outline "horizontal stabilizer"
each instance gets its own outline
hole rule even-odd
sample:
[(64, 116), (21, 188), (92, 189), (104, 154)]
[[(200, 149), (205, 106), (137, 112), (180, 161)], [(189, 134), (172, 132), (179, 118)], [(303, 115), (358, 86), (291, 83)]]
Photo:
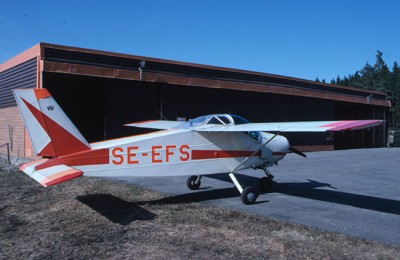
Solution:
[(19, 169), (27, 174), (36, 181), (45, 187), (54, 185), (62, 182), (67, 181), (80, 176), (84, 173), (83, 172), (62, 164), (45, 168), (44, 169), (36, 170), (37, 166), (38, 166), (48, 161), (48, 159), (43, 159), (24, 164)]
[(156, 129), (161, 130), (172, 129), (179, 125), (185, 123), (181, 121), (176, 121), (156, 120), (151, 120), (149, 121), (137, 122), (133, 123), (125, 124), (125, 126), (137, 127), (142, 128)]

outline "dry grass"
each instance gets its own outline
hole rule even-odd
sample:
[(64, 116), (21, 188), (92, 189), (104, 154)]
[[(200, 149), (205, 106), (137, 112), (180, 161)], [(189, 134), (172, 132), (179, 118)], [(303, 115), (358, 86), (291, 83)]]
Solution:
[(381, 259), (399, 259), (400, 248), (348, 237), (340, 234), (322, 232), (311, 228), (271, 220), (189, 201), (180, 201), (158, 193), (131, 185), (93, 178), (81, 178), (49, 188), (44, 188), (16, 169), (0, 169), (0, 259), (15, 259), (72, 258), (107, 258), (118, 259), (132, 258), (155, 259), (219, 259), (223, 258), (246, 259)]

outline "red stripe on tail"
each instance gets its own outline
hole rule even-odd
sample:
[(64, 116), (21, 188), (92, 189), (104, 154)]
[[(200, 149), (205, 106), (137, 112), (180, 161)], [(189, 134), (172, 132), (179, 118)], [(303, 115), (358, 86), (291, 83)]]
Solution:
[(26, 100), (22, 99), (25, 104), (36, 119), (49, 136), (52, 141), (42, 151), (38, 152), (38, 156), (61, 156), (78, 152), (89, 149), (87, 145), (83, 143), (73, 135), (39, 110), (32, 105), (28, 102)]

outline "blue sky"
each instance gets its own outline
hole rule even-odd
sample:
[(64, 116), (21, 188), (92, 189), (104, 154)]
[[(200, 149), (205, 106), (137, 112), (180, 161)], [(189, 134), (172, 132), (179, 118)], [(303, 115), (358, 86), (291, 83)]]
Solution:
[(0, 64), (39, 42), (43, 42), (167, 59), (248, 70), (270, 73), (313, 80), (319, 77), (327, 80), (352, 73), (362, 68), (368, 62), (373, 65), (377, 49), (382, 51), (384, 59), (391, 68), (394, 61), (400, 61), (400, 0), (304, 0), (300, 1), (278, 0), (251, 1), (221, 0), (150, 0), (132, 1), (68, 0), (60, 1), (0, 0)]

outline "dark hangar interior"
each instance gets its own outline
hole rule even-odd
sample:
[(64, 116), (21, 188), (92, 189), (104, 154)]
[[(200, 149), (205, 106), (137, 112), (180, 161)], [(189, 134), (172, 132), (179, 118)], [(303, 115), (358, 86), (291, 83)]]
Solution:
[[(0, 67), (0, 90), (5, 94), (0, 101), (0, 110), (5, 107), (14, 106), (11, 89), (17, 87), (48, 88), (55, 98), (89, 142), (143, 133), (147, 130), (123, 126), (127, 123), (146, 120), (163, 119), (173, 120), (188, 119), (203, 115), (217, 113), (228, 113), (240, 115), (252, 122), (268, 122), (365, 119), (386, 119), (390, 105), (386, 93), (349, 88), (299, 79), (269, 74), (166, 60), (44, 43), (40, 43), (15, 59), (13, 64)], [(328, 133), (291, 133), (288, 137), (293, 145), (304, 151), (384, 146), (386, 142), (387, 130), (384, 124), (376, 128), (336, 134), (332, 136)]]

